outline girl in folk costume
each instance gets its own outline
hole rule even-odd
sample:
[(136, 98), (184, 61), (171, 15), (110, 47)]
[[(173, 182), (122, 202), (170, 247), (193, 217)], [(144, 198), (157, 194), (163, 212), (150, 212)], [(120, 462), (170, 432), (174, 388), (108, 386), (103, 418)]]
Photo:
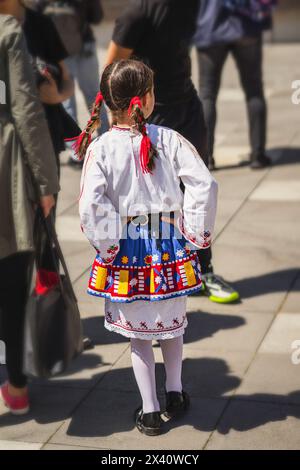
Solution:
[[(188, 394), (183, 392), (181, 379), (183, 336), (187, 324), (186, 309), (187, 294), (201, 289), (201, 274), (196, 249), (209, 247), (216, 211), (217, 185), (192, 145), (176, 132), (167, 128), (146, 124), (147, 117), (151, 114), (154, 104), (153, 71), (141, 62), (134, 60), (121, 60), (106, 67), (103, 73), (100, 86), (90, 121), (76, 143), (79, 158), (86, 156), (81, 181), (81, 192), (79, 206), (82, 230), (97, 251), (89, 282), (88, 293), (105, 298), (105, 328), (130, 338), (133, 369), (142, 398), (142, 407), (136, 411), (135, 420), (138, 429), (148, 435), (160, 434), (162, 423), (156, 390), (154, 354), (152, 348), (152, 340), (159, 340), (166, 372), (166, 416), (170, 418), (187, 409), (189, 402)], [(100, 106), (104, 101), (112, 113), (114, 125), (111, 130), (91, 142), (91, 134), (98, 124)], [(180, 181), (186, 186), (184, 196), (180, 188)]]

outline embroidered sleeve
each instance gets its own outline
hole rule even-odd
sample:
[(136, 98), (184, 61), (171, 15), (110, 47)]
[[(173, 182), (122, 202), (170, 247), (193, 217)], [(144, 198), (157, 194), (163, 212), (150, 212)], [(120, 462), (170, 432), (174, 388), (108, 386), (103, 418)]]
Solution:
[(194, 147), (185, 139), (179, 134), (175, 133), (175, 164), (178, 177), (180, 178), (185, 187), (182, 212), (178, 220), (178, 228), (184, 236), (194, 247), (194, 249), (204, 249), (210, 247), (215, 220), (217, 204), (217, 184)]
[(122, 229), (121, 219), (119, 214), (107, 195), (106, 190), (107, 184), (105, 175), (100, 163), (95, 157), (93, 152), (93, 148), (89, 148), (87, 154), (82, 173), (81, 182), (81, 191), (79, 201), (79, 210), (82, 230), (103, 261), (109, 264), (113, 262), (119, 250), (119, 241), (121, 237)]
[(119, 251), (119, 245), (115, 244), (111, 244), (111, 245), (106, 248), (107, 249), (102, 249), (100, 253), (98, 250), (99, 255), (103, 261), (107, 264), (109, 264), (113, 262), (116, 256)]

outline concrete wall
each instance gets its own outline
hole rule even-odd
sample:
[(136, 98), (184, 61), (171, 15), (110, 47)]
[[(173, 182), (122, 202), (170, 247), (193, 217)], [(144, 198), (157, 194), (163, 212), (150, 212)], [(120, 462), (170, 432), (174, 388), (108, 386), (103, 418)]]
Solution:
[[(279, 0), (279, 6), (275, 12), (274, 17), (274, 29), (271, 35), (267, 38), (274, 42), (291, 41), (300, 41), (300, 0)], [(114, 20), (122, 11), (128, 2), (130, 0), (102, 0), (107, 20)]]

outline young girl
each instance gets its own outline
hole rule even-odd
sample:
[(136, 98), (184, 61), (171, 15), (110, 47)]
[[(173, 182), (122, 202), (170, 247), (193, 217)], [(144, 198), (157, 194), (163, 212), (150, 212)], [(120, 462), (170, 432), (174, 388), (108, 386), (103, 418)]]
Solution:
[[(134, 60), (121, 60), (108, 66), (104, 71), (90, 120), (86, 128), (76, 142), (79, 158), (86, 156), (82, 175), (79, 208), (83, 232), (97, 251), (90, 278), (88, 292), (96, 296), (105, 297), (105, 328), (130, 338), (133, 369), (142, 399), (142, 407), (136, 411), (135, 422), (138, 429), (148, 435), (160, 434), (162, 423), (156, 390), (154, 354), (152, 348), (152, 340), (159, 340), (166, 372), (166, 416), (170, 418), (186, 410), (189, 404), (188, 394), (183, 392), (181, 379), (183, 336), (187, 324), (186, 309), (187, 293), (201, 289), (201, 273), (195, 250), (209, 246), (215, 218), (217, 194), (217, 185), (192, 145), (176, 132), (166, 128), (146, 124), (147, 117), (151, 114), (154, 105), (153, 72), (144, 63)], [(92, 133), (98, 125), (100, 106), (104, 101), (112, 113), (114, 125), (111, 130), (95, 140), (89, 145)], [(180, 188), (180, 180), (185, 186), (184, 196)]]

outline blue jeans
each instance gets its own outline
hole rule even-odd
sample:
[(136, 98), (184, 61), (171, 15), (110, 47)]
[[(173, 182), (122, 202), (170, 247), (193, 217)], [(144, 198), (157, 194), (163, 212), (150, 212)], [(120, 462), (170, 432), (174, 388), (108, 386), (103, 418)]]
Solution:
[[(94, 102), (96, 95), (99, 90), (99, 65), (96, 52), (96, 47), (94, 43), (87, 43), (82, 53), (70, 57), (65, 60), (65, 62), (72, 77), (78, 83), (79, 87), (83, 94), (87, 108), (90, 110)], [(63, 103), (66, 110), (77, 123), (77, 105), (75, 95), (74, 95)], [(99, 134), (106, 132), (109, 128), (109, 124), (107, 114), (104, 106), (102, 106), (100, 114), (101, 122), (101, 127)]]

